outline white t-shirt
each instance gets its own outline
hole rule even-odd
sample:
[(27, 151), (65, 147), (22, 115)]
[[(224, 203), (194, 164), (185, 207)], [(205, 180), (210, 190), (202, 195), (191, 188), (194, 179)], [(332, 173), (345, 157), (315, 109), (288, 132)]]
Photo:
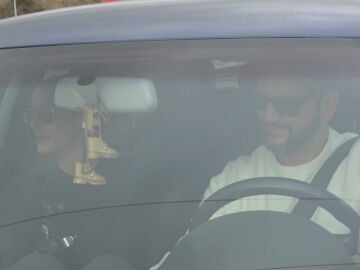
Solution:
[[(309, 163), (297, 166), (284, 166), (279, 163), (274, 155), (263, 145), (259, 146), (250, 156), (241, 156), (237, 159), (228, 163), (220, 174), (212, 178), (208, 187), (203, 196), (202, 202), (222, 188), (236, 182), (257, 177), (282, 177), (294, 179), (310, 183), (312, 179), (327, 159), (341, 144), (357, 135), (353, 133), (340, 134), (333, 129), (329, 129), (329, 136), (326, 144), (320, 155)], [(360, 139), (353, 146), (349, 154), (343, 161), (337, 169), (330, 182), (327, 190), (336, 195), (348, 203), (356, 212), (360, 214)], [(295, 206), (298, 200), (294, 198), (274, 195), (259, 195), (245, 198), (229, 203), (217, 211), (210, 219), (233, 213), (245, 211), (266, 210), (285, 212), (291, 212)], [(338, 221), (324, 209), (318, 208), (311, 219), (332, 233), (337, 234), (344, 234), (349, 232), (348, 228)], [(150, 268), (150, 270), (156, 270), (165, 260), (171, 252), (167, 252), (158, 264)]]
[[(306, 164), (295, 166), (284, 166), (279, 163), (274, 155), (263, 145), (259, 146), (250, 156), (242, 156), (235, 160), (228, 163), (220, 174), (212, 178), (209, 185), (204, 194), (203, 201), (215, 192), (222, 188), (235, 182), (257, 177), (282, 177), (294, 179), (310, 183), (312, 179), (329, 156), (343, 143), (357, 134), (350, 133), (340, 134), (330, 128), (328, 140), (323, 150), (318, 157)], [(360, 142), (356, 142), (349, 154), (340, 165), (333, 176), (327, 190), (341, 198), (354, 208), (355, 211), (360, 214)], [(298, 200), (294, 198), (274, 195), (259, 195), (245, 198), (229, 203), (215, 213), (212, 217), (213, 218), (236, 212), (260, 210), (268, 210), (286, 212), (291, 212), (295, 206)], [(324, 209), (318, 208), (311, 220), (322, 226), (332, 233), (338, 234), (349, 233), (348, 229), (333, 217)]]

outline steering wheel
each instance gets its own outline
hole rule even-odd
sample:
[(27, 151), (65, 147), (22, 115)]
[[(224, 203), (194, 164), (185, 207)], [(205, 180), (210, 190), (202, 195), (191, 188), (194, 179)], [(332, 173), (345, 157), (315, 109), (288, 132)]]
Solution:
[(331, 193), (325, 190), (321, 190), (314, 187), (310, 184), (295, 179), (276, 177), (260, 177), (258, 178), (253, 178), (233, 183), (217, 191), (208, 198), (198, 210), (194, 217), (190, 226), (190, 231), (210, 219), (213, 214), (222, 207), (231, 202), (242, 198), (257, 195), (281, 195), (298, 198), (298, 199), (305, 200), (309, 203), (323, 208), (326, 210), (347, 227), (349, 228), (350, 233), (341, 239), (354, 255), (357, 251), (357, 243), (360, 224), (360, 216), (346, 203), (342, 199)]
[(323, 208), (350, 229), (351, 251), (356, 250), (360, 218), (356, 212), (340, 198), (328, 192), (317, 189), (309, 184), (293, 179), (273, 177), (262, 177), (236, 182), (218, 191), (208, 198), (199, 208), (191, 224), (189, 233), (179, 241), (159, 269), (164, 270), (180, 270), (184, 269), (195, 270), (216, 270), (221, 269), (234, 270), (243, 269), (342, 269), (353, 270), (358, 269), (352, 258), (350, 253), (338, 239), (319, 225), (304, 218), (288, 213), (269, 211), (250, 211), (233, 213), (209, 220), (218, 209), (232, 201), (250, 196), (267, 194), (272, 195), (282, 195), (306, 200), (310, 203)]

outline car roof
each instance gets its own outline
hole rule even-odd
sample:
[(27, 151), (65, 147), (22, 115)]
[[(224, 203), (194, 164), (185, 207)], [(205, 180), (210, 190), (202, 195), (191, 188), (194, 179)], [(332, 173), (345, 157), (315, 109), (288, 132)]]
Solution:
[(0, 20), (0, 48), (7, 48), (54, 45), (128, 41), (195, 39), (220, 38), (294, 37), (360, 37), (360, 5), (358, 0), (304, 0), (300, 1), (288, 0), (169, 0), (148, 1), (144, 0), (102, 4), (98, 4), (38, 13)]

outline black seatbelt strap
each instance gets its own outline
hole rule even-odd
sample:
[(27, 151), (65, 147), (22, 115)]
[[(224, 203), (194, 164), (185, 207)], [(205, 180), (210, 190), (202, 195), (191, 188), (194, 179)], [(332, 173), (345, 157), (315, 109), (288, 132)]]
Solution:
[[(316, 174), (313, 178), (311, 184), (318, 189), (326, 190), (333, 176), (337, 169), (350, 151), (354, 143), (358, 140), (360, 136), (356, 136), (348, 140), (338, 147), (330, 156), (324, 163)], [(312, 217), (317, 208), (316, 204), (311, 204), (305, 200), (299, 200), (295, 207), (291, 213), (309, 219)]]

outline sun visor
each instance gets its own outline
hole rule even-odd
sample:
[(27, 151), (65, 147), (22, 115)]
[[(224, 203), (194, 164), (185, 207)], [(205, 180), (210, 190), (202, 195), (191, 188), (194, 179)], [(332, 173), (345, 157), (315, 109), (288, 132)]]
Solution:
[(72, 110), (81, 110), (85, 104), (97, 104), (101, 102), (105, 107), (108, 112), (121, 112), (125, 113), (144, 112), (150, 112), (155, 110), (157, 106), (157, 97), (155, 88), (153, 84), (150, 80), (137, 78), (111, 77), (67, 77), (60, 80), (57, 84), (55, 92), (55, 105), (61, 108)]

